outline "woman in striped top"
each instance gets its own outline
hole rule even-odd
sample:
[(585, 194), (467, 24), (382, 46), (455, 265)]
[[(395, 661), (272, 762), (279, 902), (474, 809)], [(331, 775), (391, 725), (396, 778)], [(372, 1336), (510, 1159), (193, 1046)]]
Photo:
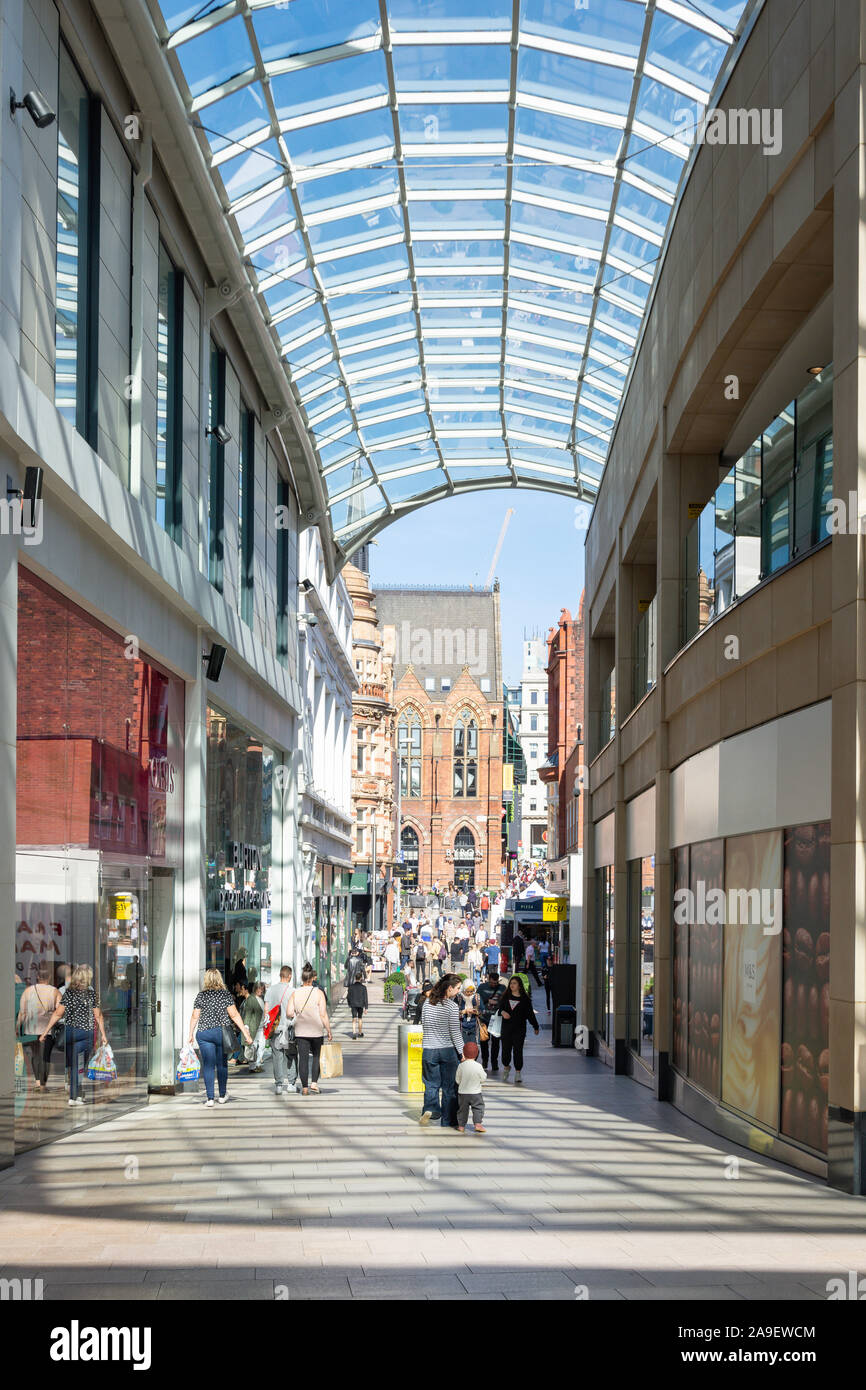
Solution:
[(434, 985), (423, 1005), (421, 1020), (423, 1031), (422, 1060), (422, 1074), (424, 1082), (423, 1110), (419, 1123), (426, 1125), (438, 1118), (442, 1126), (456, 1128), (457, 1095), (456, 1090), (456, 1074), (463, 1050), (459, 1009), (456, 998), (461, 988), (461, 978), (454, 974), (446, 974)]

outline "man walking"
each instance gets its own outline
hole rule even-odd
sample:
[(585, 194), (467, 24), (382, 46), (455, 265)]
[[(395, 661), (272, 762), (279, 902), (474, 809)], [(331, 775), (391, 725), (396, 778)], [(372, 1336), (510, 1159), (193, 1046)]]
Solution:
[(265, 996), (265, 1013), (267, 1018), (272, 1009), (279, 1006), (280, 1011), (270, 1036), (275, 1094), (290, 1093), (297, 1083), (297, 1052), (289, 1058), (287, 1049), (294, 1039), (294, 1029), (287, 1016), (286, 1007), (293, 994), (292, 969), (289, 965), (280, 968), (279, 982), (272, 983)]
[[(498, 1007), (504, 994), (505, 988), (496, 969), (489, 966), (486, 981), (479, 986), (479, 1012), (482, 1021), (488, 1028), (492, 1014)], [(490, 1033), (487, 1039), (480, 1042), (483, 1067), (487, 1070), (489, 1063), (492, 1073), (499, 1073), (499, 1061), (500, 1038)]]

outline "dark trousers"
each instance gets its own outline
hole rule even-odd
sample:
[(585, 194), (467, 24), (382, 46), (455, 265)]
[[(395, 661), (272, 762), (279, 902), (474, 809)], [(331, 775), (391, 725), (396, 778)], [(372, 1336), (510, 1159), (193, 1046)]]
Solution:
[(513, 1056), (515, 1071), (521, 1071), (523, 1067), (523, 1056), (526, 1033), (526, 1028), (515, 1028), (503, 1022), (501, 1039), (502, 1047), (502, 1057), (503, 1065), (507, 1067), (511, 1065)]
[(419, 985), (423, 985), (427, 977), (427, 962), (426, 958), (416, 958), (415, 967)]
[(83, 1029), (66, 1027), (66, 1063), (69, 1075), (70, 1099), (75, 1100), (78, 1095), (78, 1058), (83, 1055), (86, 1069), (87, 1059), (92, 1049), (93, 1039), (93, 1032), (92, 1028)]
[(471, 1107), (473, 1123), (476, 1128), (482, 1123), (484, 1114), (484, 1102), (482, 1093), (468, 1093), (458, 1092), (457, 1121), (458, 1127), (465, 1128)]
[(535, 961), (532, 960), (525, 964), (526, 973), (531, 973), (534, 977), (537, 983), (541, 985), (542, 981), (538, 973)]
[(493, 1035), (489, 1035), (487, 1040), (481, 1040), (480, 1045), (482, 1064), (486, 1069), (488, 1066), (488, 1057), (490, 1060), (490, 1064), (494, 1070), (498, 1069), (500, 1046), (500, 1038)]
[(223, 1049), (222, 1028), (211, 1028), (197, 1031), (196, 1039), (200, 1052), (207, 1099), (214, 1100), (214, 1080), (216, 1075), (219, 1096), (224, 1097), (226, 1093), (228, 1070), (228, 1060)]
[(295, 1036), (298, 1047), (298, 1069), (302, 1087), (307, 1090), (309, 1084), (310, 1076), (310, 1069), (312, 1072), (312, 1084), (318, 1084), (320, 1074), (320, 1055), (324, 1037), (301, 1037)]
[(454, 1048), (450, 1047), (431, 1049), (425, 1048), (422, 1052), (422, 1075), (424, 1083), (423, 1111), (429, 1113), (434, 1120), (439, 1119), (443, 1128), (456, 1123), (457, 1096), (456, 1087), (456, 1074), (460, 1059)]
[(47, 1081), (50, 1067), (50, 1058), (55, 1040), (49, 1033), (44, 1042), (40, 1042), (38, 1038), (34, 1041), (25, 1044), (28, 1054), (32, 1073), (35, 1081), (44, 1085)]

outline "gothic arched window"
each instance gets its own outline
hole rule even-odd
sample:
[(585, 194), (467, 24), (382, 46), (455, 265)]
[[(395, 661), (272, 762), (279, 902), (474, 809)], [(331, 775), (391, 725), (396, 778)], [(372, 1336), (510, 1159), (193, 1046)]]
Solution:
[(475, 798), (478, 794), (477, 781), (478, 734), (478, 726), (467, 710), (459, 718), (454, 729), (453, 752), (453, 797)]
[(398, 754), (401, 797), (421, 797), (421, 785), (422, 729), (420, 718), (413, 710), (407, 709), (398, 721)]

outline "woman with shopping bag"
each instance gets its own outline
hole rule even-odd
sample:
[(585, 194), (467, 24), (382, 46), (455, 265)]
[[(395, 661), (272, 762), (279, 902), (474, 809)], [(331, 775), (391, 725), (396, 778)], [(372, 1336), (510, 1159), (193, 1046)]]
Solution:
[[(311, 1092), (319, 1094), (318, 1083), (320, 1072), (323, 1035), (327, 1034), (328, 1044), (333, 1045), (333, 1037), (324, 993), (316, 984), (316, 973), (312, 965), (308, 962), (303, 965), (301, 976), (301, 986), (294, 991), (286, 1006), (287, 1017), (295, 1019), (295, 1038), (298, 1048), (298, 1065), (303, 1097)], [(309, 1080), (312, 1061), (312, 1084)]]
[(102, 1048), (108, 1049), (103, 1016), (98, 1005), (96, 993), (92, 987), (93, 971), (89, 965), (79, 965), (73, 971), (66, 989), (39, 1037), (39, 1043), (44, 1044), (53, 1027), (62, 1020), (65, 1024), (66, 1048), (66, 1063), (69, 1074), (69, 1105), (84, 1105), (84, 1098), (79, 1095), (78, 1080), (79, 1058), (83, 1058), (85, 1069), (94, 1045), (94, 1031), (99, 1030)]
[(192, 1045), (197, 1032), (197, 1041), (202, 1060), (206, 1092), (205, 1107), (214, 1108), (214, 1079), (215, 1071), (219, 1091), (218, 1102), (225, 1105), (227, 1099), (228, 1058), (233, 1050), (233, 1039), (225, 1036), (232, 1032), (229, 1020), (239, 1029), (247, 1045), (252, 1046), (252, 1036), (235, 1005), (219, 970), (211, 969), (205, 972), (201, 990), (195, 997), (190, 1023), (188, 1045)]

